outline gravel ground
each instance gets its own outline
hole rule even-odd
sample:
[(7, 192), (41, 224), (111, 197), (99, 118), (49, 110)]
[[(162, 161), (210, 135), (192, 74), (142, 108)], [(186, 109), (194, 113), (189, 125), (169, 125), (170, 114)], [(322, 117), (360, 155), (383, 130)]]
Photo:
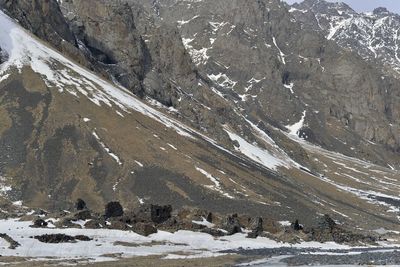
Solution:
[[(253, 250), (243, 250), (235, 251), (237, 253), (244, 256), (256, 257), (264, 260), (254, 261), (253, 263), (238, 265), (239, 266), (257, 266), (261, 267), (268, 266), (330, 266), (340, 265), (343, 266), (374, 265), (391, 265), (400, 266), (400, 248), (360, 248), (348, 250), (335, 250), (306, 249), (284, 248), (265, 249)], [(225, 251), (228, 252), (234, 252), (234, 251)]]

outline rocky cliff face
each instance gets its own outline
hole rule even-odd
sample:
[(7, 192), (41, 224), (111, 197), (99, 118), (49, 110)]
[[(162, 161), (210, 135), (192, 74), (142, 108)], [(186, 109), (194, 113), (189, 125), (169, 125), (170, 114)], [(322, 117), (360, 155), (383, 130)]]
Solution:
[(42, 39), (50, 43), (62, 52), (74, 54), (78, 53), (76, 40), (74, 34), (70, 31), (69, 26), (62, 15), (59, 5), (56, 1), (48, 0), (43, 1), (37, 0), (32, 1), (26, 0), (17, 1), (9, 0), (1, 0), (0, 3), (1, 7), (11, 16), (18, 20), (21, 25)]
[[(292, 16), (295, 12), (289, 12), (280, 1), (256, 2), (231, 1), (228, 5), (209, 1), (192, 2), (180, 1), (155, 2), (151, 1), (62, 1), (61, 9), (65, 18), (61, 18), (58, 7), (50, 20), (49, 27), (57, 28), (58, 24), (64, 25), (61, 32), (70, 37), (65, 39), (72, 45), (79, 44), (80, 54), (84, 54), (90, 67), (102, 72), (104, 76), (114, 79), (141, 97), (147, 96), (169, 107), (173, 107), (181, 112), (178, 116), (195, 127), (210, 132), (226, 143), (227, 137), (219, 125), (231, 121), (235, 125), (243, 124), (242, 115), (248, 116), (253, 123), (273, 126), (283, 130), (304, 118), (306, 124), (301, 134), (310, 141), (331, 149), (335, 149), (353, 156), (356, 146), (359, 154), (372, 154), (368, 141), (378, 143), (395, 151), (399, 148), (397, 81), (388, 77), (384, 79), (380, 70), (367, 64), (353, 53), (343, 50), (327, 40), (312, 27), (299, 26)], [(329, 12), (339, 12), (344, 16), (354, 16), (354, 12), (348, 6), (340, 5)], [(331, 135), (331, 124), (340, 128), (341, 136)], [(384, 162), (383, 151), (372, 160)], [(241, 131), (247, 131), (249, 125), (243, 125)], [(304, 5), (312, 5), (312, 1), (306, 1)], [(366, 141), (359, 143), (359, 135)], [(243, 112), (231, 112), (236, 108)], [(66, 20), (70, 29), (65, 29)], [(52, 40), (53, 45), (57, 46), (57, 41)], [(372, 150), (386, 150), (378, 147)]]
[[(323, 31), (308, 24), (280, 1), (205, 0), (201, 1), (168, 0), (164, 1), (130, 0), (118, 1), (66, 0), (62, 1), (0, 1), (4, 10), (42, 40), (33, 41), (2, 13), (0, 19), (14, 29), (0, 28), (0, 46), (3, 50), (0, 85), (0, 114), (1, 156), (0, 174), (5, 185), (13, 184), (3, 196), (35, 206), (55, 209), (69, 205), (72, 198), (84, 197), (93, 207), (117, 198), (126, 205), (136, 205), (142, 201), (152, 201), (180, 206), (189, 205), (232, 211), (239, 209), (255, 213), (265, 212), (272, 216), (295, 213), (307, 218), (306, 214), (329, 211), (338, 205), (358, 220), (369, 217), (366, 211), (372, 209), (378, 214), (385, 212), (385, 217), (374, 216), (373, 223), (398, 223), (387, 207), (395, 209), (398, 174), (394, 169), (399, 168), (400, 126), (399, 80), (385, 72), (378, 63), (373, 64), (326, 37)], [(46, 41), (59, 51), (53, 51), (47, 47)], [(350, 11), (343, 5), (342, 14)], [(354, 207), (353, 200), (363, 204)]]
[[(399, 118), (398, 99), (398, 81), (385, 75), (379, 68), (368, 64), (354, 53), (342, 49), (319, 33), (308, 27), (301, 26), (280, 1), (233, 1), (227, 2), (203, 1), (194, 2), (180, 1), (167, 1), (160, 2), (140, 1), (160, 24), (170, 23), (177, 26), (182, 36), (182, 40), (199, 72), (203, 77), (208, 77), (214, 88), (215, 97), (225, 99), (256, 123), (269, 124), (281, 129), (300, 121), (304, 115), (305, 124), (300, 134), (310, 141), (332, 149), (340, 148), (341, 152), (352, 154), (351, 149), (357, 147), (364, 151), (359, 153), (370, 154), (359, 139), (379, 143), (395, 152), (399, 148), (398, 129)], [(342, 4), (344, 14), (349, 8)]]
[(377, 8), (373, 12), (361, 13), (357, 13), (344, 3), (331, 3), (321, 0), (307, 0), (299, 4), (294, 4), (290, 11), (295, 16), (297, 20), (303, 23), (303, 27), (311, 27), (316, 30), (322, 32), (329, 40), (333, 40), (343, 47), (351, 50), (357, 53), (365, 59), (371, 62), (379, 62), (386, 66), (388, 72), (398, 76), (400, 71), (399, 48), (400, 36), (398, 30), (400, 23), (400, 15), (390, 12), (385, 8)]

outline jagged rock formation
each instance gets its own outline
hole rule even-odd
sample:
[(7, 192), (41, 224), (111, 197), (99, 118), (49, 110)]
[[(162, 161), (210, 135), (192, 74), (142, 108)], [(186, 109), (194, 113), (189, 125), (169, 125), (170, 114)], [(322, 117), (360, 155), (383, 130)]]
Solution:
[(400, 22), (400, 15), (390, 12), (385, 8), (376, 8), (373, 12), (361, 13), (357, 13), (347, 5), (343, 3), (331, 3), (321, 0), (307, 0), (298, 4), (294, 4), (290, 11), (304, 26), (302, 27), (312, 28), (323, 33), (329, 40), (333, 40), (343, 47), (351, 50), (357, 53), (365, 59), (371, 62), (377, 61), (386, 66), (388, 72), (398, 76), (400, 72), (399, 46), (400, 38), (399, 32)]
[[(300, 121), (304, 115), (305, 126), (299, 133), (308, 140), (331, 149), (337, 149), (343, 153), (353, 155), (351, 147), (360, 149), (359, 154), (379, 154), (381, 158), (387, 152), (371, 152), (368, 143), (358, 142), (363, 139), (381, 144), (396, 152), (399, 147), (399, 137), (398, 81), (389, 77), (382, 79), (383, 73), (379, 68), (367, 64), (355, 54), (345, 50), (326, 40), (324, 36), (306, 27), (300, 27), (279, 1), (233, 1), (227, 2), (203, 1), (196, 2), (178, 1), (168, 1), (158, 2), (155, 12), (151, 1), (139, 1), (157, 18), (159, 23), (173, 23), (179, 28), (184, 43), (200, 73), (213, 81), (215, 96), (223, 98), (239, 109), (255, 123), (262, 125), (272, 125), (281, 129)], [(339, 131), (332, 135), (332, 131)]]
[[(8, 27), (0, 28), (0, 46), (4, 52), (0, 72), (0, 172), (3, 197), (32, 206), (55, 210), (74, 205), (72, 200), (84, 197), (89, 207), (99, 210), (108, 202), (118, 198), (124, 206), (137, 206), (148, 201), (180, 207), (187, 205), (222, 212), (247, 212), (255, 215), (282, 218), (294, 216), (302, 221), (309, 221), (319, 213), (335, 212), (339, 218), (367, 227), (397, 227), (397, 217), (391, 212), (397, 208), (398, 175), (400, 138), (399, 81), (382, 71), (381, 65), (368, 63), (360, 56), (327, 39), (322, 31), (297, 22), (298, 18), (279, 0), (243, 1), (206, 0), (202, 1), (168, 0), (164, 1), (130, 0), (119, 1), (65, 0), (59, 1), (2, 1), (1, 6), (7, 13), (42, 40), (35, 40), (1, 12), (0, 21)], [(50, 50), (46, 41), (59, 51)]]

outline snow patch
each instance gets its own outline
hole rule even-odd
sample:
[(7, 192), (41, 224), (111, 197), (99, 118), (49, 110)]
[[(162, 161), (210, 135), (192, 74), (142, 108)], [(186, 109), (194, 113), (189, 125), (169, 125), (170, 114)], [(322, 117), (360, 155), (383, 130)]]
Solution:
[(288, 125), (285, 127), (289, 130), (289, 134), (294, 136), (298, 136), (299, 131), (303, 128), (306, 115), (306, 111), (304, 111), (302, 117), (299, 122), (296, 123), (292, 125)]

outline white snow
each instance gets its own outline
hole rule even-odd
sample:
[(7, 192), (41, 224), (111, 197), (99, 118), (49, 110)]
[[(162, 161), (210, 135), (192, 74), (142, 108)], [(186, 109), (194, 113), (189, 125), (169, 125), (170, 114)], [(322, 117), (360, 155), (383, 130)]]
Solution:
[(178, 27), (182, 27), (184, 25), (189, 23), (200, 16), (197, 15), (188, 20), (183, 20), (177, 21), (178, 25)]
[(218, 32), (221, 28), (228, 24), (227, 22), (209, 22), (210, 26), (211, 25), (213, 33), (214, 33)]
[(291, 222), (289, 221), (279, 221), (279, 224), (283, 226), (287, 226), (285, 227), (290, 226), (291, 226)]
[[(104, 105), (117, 108), (127, 113), (134, 111), (141, 113), (163, 124), (169, 128), (173, 128), (177, 133), (186, 137), (194, 138), (190, 133), (195, 131), (175, 120), (168, 117), (137, 99), (131, 92), (122, 87), (113, 85), (97, 76), (91, 72), (76, 64), (32, 36), (18, 25), (0, 10), (0, 47), (7, 52), (9, 56), (8, 60), (1, 65), (0, 74), (1, 78), (8, 69), (15, 68), (21, 71), (23, 66), (29, 66), (36, 72), (44, 77), (48, 86), (57, 88), (61, 92), (65, 91), (77, 97), (84, 96), (97, 105)], [(53, 68), (57, 68), (56, 72)]]
[(175, 146), (169, 143), (166, 144), (172, 148), (172, 149), (177, 150), (178, 150)]
[(93, 135), (97, 140), (99, 143), (103, 148), (109, 155), (111, 157), (119, 164), (117, 165), (122, 165), (122, 163), (120, 159), (116, 154), (112, 152), (110, 148), (106, 146), (104, 142), (102, 142), (102, 141), (98, 135), (95, 131), (93, 131)]
[(213, 74), (207, 75), (209, 79), (213, 81), (219, 85), (221, 87), (226, 88), (233, 89), (237, 83), (229, 78), (226, 74), (220, 73), (218, 74)]
[(143, 205), (145, 203), (143, 198), (137, 197), (138, 200), (141, 205)]
[(224, 196), (231, 199), (234, 199), (234, 197), (230, 195), (230, 194), (223, 191), (222, 188), (221, 184), (219, 180), (220, 180), (219, 178), (215, 177), (203, 169), (200, 168), (196, 166), (196, 170), (203, 174), (205, 176), (209, 179), (210, 179), (213, 184), (214, 182), (214, 185), (205, 185), (205, 187), (209, 188), (216, 191), (220, 193)]
[(291, 93), (294, 94), (293, 87), (294, 87), (294, 83), (289, 83), (291, 84), (284, 84), (284, 87), (290, 90)]
[[(5, 242), (0, 242), (0, 249), (2, 252), (2, 256), (8, 256), (31, 257), (34, 259), (50, 257), (57, 259), (74, 260), (91, 259), (91, 261), (108, 261), (114, 259), (103, 255), (108, 254), (117, 254), (124, 258), (138, 256), (158, 255), (171, 254), (180, 256), (185, 255), (195, 258), (222, 255), (220, 251), (224, 250), (241, 248), (249, 249), (287, 247), (300, 248), (350, 249), (350, 247), (329, 242), (325, 243), (312, 242), (296, 244), (280, 243), (267, 238), (259, 237), (255, 239), (247, 239), (245, 233), (236, 234), (232, 236), (225, 236), (220, 238), (216, 238), (208, 234), (185, 231), (180, 231), (173, 233), (165, 232), (161, 231), (148, 237), (141, 236), (131, 231), (124, 231), (104, 229), (88, 229), (66, 228), (61, 229), (49, 228), (32, 228), (28, 226), (33, 222), (24, 222), (13, 219), (7, 220), (0, 220), (0, 229), (22, 245), (14, 250), (8, 248), (9, 244)], [(69, 235), (85, 235), (93, 239), (92, 241), (79, 241), (75, 243), (66, 243), (58, 244), (42, 243), (36, 239), (30, 238), (32, 236), (46, 234), (54, 234), (61, 233)], [(125, 246), (116, 244), (117, 241), (135, 244), (135, 246)], [(206, 224), (204, 220), (196, 223)], [(151, 241), (160, 243), (151, 245)], [(85, 221), (78, 221), (80, 225)]]
[(207, 54), (207, 53), (210, 48), (207, 48), (195, 49), (190, 43), (194, 41), (194, 39), (186, 38), (182, 38), (182, 41), (189, 54), (191, 57), (191, 58), (196, 65), (205, 64), (206, 64), (209, 58), (209, 57)]
[(257, 146), (257, 144), (251, 144), (241, 137), (228, 129), (224, 129), (227, 133), (232, 141), (237, 141), (240, 147), (235, 147), (235, 149), (254, 161), (270, 169), (274, 170), (279, 166), (286, 166), (287, 162), (284, 161), (273, 155), (268, 151)]
[(0, 82), (5, 81), (3, 80), (7, 80), (10, 75), (8, 74), (4, 74), (6, 75), (2, 75), (0, 78)]
[(135, 161), (135, 162), (138, 166), (143, 167), (145, 166), (140, 162), (136, 160)]
[(273, 42), (276, 48), (278, 49), (280, 57), (279, 57), (281, 61), (284, 65), (286, 64), (285, 57), (286, 56), (282, 51), (277, 44), (276, 39), (277, 38), (273, 37)]
[(304, 125), (304, 123), (306, 115), (306, 111), (303, 111), (303, 114), (299, 122), (297, 122), (292, 125), (288, 125), (285, 127), (289, 130), (289, 134), (294, 136), (298, 136), (298, 133), (300, 130)]
[(216, 225), (214, 224), (209, 222), (203, 217), (202, 216), (202, 221), (193, 221), (195, 220), (191, 221), (196, 224), (205, 226), (209, 228), (212, 228)]

